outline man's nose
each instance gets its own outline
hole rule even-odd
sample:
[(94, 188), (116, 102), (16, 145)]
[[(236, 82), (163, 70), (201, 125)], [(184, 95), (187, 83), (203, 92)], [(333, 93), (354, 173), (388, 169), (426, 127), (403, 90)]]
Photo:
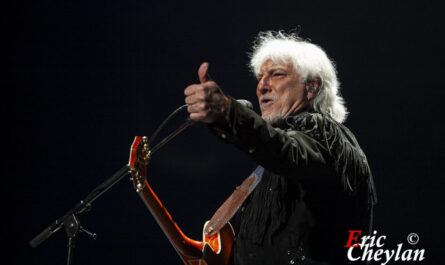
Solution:
[(270, 91), (270, 88), (267, 78), (261, 78), (258, 83), (258, 84), (257, 88), (260, 93), (261, 94), (265, 94)]

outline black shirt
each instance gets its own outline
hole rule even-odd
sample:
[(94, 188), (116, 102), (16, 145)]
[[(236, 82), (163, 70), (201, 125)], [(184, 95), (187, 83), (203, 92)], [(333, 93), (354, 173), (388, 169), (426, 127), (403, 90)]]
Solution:
[(350, 230), (362, 230), (362, 235), (369, 234), (372, 224), (372, 209), (377, 200), (371, 173), (365, 156), (352, 133), (348, 129), (331, 118), (308, 107), (300, 110), (292, 116), (271, 125), (254, 112), (231, 100), (229, 114), (209, 127), (224, 140), (233, 144), (250, 155), (256, 162), (265, 168), (262, 180), (245, 202), (238, 213), (239, 222), (238, 231), (233, 251), (234, 265), (285, 264), (347, 264), (346, 245)]

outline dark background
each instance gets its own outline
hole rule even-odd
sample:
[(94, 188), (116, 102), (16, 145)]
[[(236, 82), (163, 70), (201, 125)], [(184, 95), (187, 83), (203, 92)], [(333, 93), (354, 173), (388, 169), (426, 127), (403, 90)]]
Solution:
[[(3, 142), (6, 165), (2, 166), (1, 193), (3, 198), (2, 236), (3, 264), (65, 264), (66, 236), (62, 230), (33, 250), (27, 242), (126, 163), (134, 135), (150, 135), (168, 114), (183, 103), (183, 88), (198, 81), (196, 72), (202, 60), (210, 62), (210, 73), (228, 95), (251, 100), (258, 111), (255, 95), (256, 82), (246, 67), (251, 43), (260, 30), (291, 30), (301, 25), (301, 36), (321, 45), (336, 62), (344, 98), (351, 113), (346, 124), (356, 135), (371, 164), (380, 201), (375, 210), (375, 230), (387, 236), (385, 249), (395, 249), (397, 243), (404, 243), (404, 248), (426, 248), (426, 260), (415, 264), (440, 264), (443, 237), (442, 196), (444, 162), (443, 69), (443, 8), (438, 1), (351, 1), (345, 4), (334, 1), (271, 1), (243, 3), (236, 1), (215, 2), (169, 1), (15, 1), (2, 10), (2, 61), (5, 76), (2, 81)], [(148, 169), (150, 182), (184, 232), (192, 238), (200, 239), (202, 225), (249, 172), (253, 165), (248, 156), (215, 138), (201, 123), (185, 131), (155, 155)], [(175, 252), (133, 189), (131, 183), (125, 179), (96, 201), (91, 212), (81, 215), (83, 227), (100, 234), (96, 242), (81, 234), (75, 254), (77, 264), (182, 264)], [(183, 122), (186, 116), (183, 112), (166, 127), (164, 135)], [(421, 238), (416, 246), (407, 245), (406, 235), (416, 232)]]

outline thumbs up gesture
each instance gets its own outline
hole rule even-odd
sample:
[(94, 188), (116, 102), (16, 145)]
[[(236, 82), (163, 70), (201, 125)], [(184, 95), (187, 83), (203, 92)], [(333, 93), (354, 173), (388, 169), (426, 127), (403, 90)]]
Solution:
[(185, 101), (188, 105), (188, 111), (192, 120), (207, 123), (212, 123), (221, 117), (225, 115), (228, 110), (229, 105), (229, 101), (228, 97), (224, 95), (220, 88), (210, 77), (208, 73), (209, 64), (205, 62), (199, 66), (198, 75), (201, 84), (193, 84), (187, 87), (184, 92), (185, 96)]

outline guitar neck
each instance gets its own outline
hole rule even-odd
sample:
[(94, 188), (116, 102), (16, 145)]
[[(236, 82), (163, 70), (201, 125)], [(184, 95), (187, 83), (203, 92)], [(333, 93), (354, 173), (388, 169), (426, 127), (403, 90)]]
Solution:
[(230, 257), (235, 235), (232, 227), (228, 222), (217, 234), (203, 236), (204, 242), (192, 240), (185, 235), (174, 221), (169, 213), (152, 189), (146, 179), (147, 167), (151, 152), (148, 147), (148, 137), (135, 136), (130, 151), (130, 157), (128, 165), (131, 173), (134, 187), (137, 192), (148, 208), (170, 242), (186, 265), (206, 264), (213, 265), (229, 265), (231, 260)]
[(202, 250), (204, 246), (204, 242), (192, 240), (185, 235), (174, 221), (169, 213), (150, 186), (146, 180), (145, 182), (145, 186), (138, 191), (138, 193), (169, 240), (172, 245), (181, 256), (185, 256), (191, 258), (202, 258)]

